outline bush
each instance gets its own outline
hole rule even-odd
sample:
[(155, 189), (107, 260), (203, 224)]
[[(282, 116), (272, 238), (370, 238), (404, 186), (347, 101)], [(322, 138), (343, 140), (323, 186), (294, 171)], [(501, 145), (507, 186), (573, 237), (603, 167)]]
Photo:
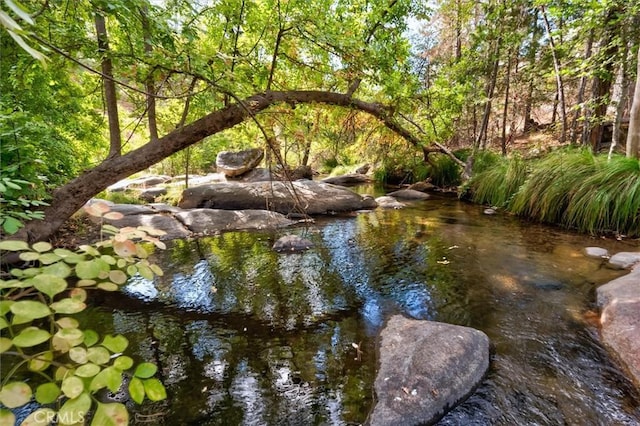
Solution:
[[(58, 425), (84, 423), (92, 412), (92, 424), (125, 424), (129, 421), (127, 408), (122, 403), (101, 403), (93, 395), (105, 388), (115, 393), (122, 387), (124, 373), (132, 375), (127, 391), (134, 402), (142, 403), (145, 397), (154, 402), (166, 398), (165, 388), (155, 376), (157, 367), (145, 361), (134, 368), (134, 360), (123, 353), (127, 349), (128, 341), (123, 335), (109, 335), (101, 337), (93, 330), (83, 328), (73, 315), (86, 310), (87, 289), (117, 290), (132, 276), (138, 274), (149, 279), (162, 274), (161, 269), (147, 260), (147, 251), (133, 240), (141, 240), (153, 243), (156, 247), (164, 248), (164, 244), (155, 237), (163, 232), (144, 227), (119, 229), (106, 225), (102, 228), (110, 237), (92, 246), (82, 246), (75, 251), (53, 248), (48, 242), (39, 242), (30, 246), (24, 241), (0, 240), (0, 250), (16, 253), (20, 259), (33, 265), (25, 269), (11, 269), (0, 281), (0, 328), (3, 332), (0, 342), (0, 353), (5, 374), (0, 391), (0, 424), (15, 424), (15, 416), (10, 410), (27, 404), (33, 399), (41, 406), (24, 420), (23, 424), (49, 424), (55, 420)], [(85, 209), (92, 215), (116, 218), (119, 213), (109, 212), (105, 203), (95, 203)]]

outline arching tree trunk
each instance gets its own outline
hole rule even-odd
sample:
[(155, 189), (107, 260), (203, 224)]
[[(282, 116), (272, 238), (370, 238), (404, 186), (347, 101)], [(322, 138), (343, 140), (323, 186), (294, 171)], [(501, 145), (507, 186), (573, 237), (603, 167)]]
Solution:
[[(47, 239), (73, 214), (78, 210), (92, 197), (120, 180), (145, 169), (209, 136), (230, 128), (254, 116), (258, 113), (277, 103), (301, 103), (306, 104), (319, 103), (356, 109), (372, 115), (381, 120), (385, 126), (418, 148), (423, 149), (423, 142), (399, 124), (389, 113), (389, 108), (379, 103), (370, 103), (355, 99), (347, 94), (318, 91), (286, 91), (282, 92), (268, 92), (255, 95), (211, 113), (160, 138), (150, 141), (141, 147), (120, 156), (109, 157), (97, 166), (87, 171), (54, 192), (50, 205), (44, 211), (46, 220), (29, 221), (14, 237), (32, 242)], [(453, 155), (443, 145), (433, 142), (439, 149), (448, 154)], [(465, 165), (458, 160), (458, 164)]]

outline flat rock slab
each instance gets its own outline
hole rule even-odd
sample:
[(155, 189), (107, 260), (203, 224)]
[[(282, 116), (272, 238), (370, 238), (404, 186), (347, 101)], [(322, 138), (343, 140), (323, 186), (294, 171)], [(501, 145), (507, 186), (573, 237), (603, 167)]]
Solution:
[(468, 396), (482, 380), (489, 367), (489, 339), (483, 332), (469, 328), (428, 321), (413, 320), (397, 315), (391, 317), (381, 333), (380, 354), (380, 367), (374, 384), (377, 397), (377, 402), (370, 417), (369, 425), (374, 426), (401, 426), (433, 424)]
[(228, 177), (232, 177), (241, 175), (256, 167), (260, 163), (264, 156), (264, 150), (261, 148), (255, 148), (237, 152), (227, 151), (222, 151), (217, 155), (216, 162), (217, 171), (223, 173)]
[(190, 188), (184, 191), (179, 206), (184, 209), (207, 208), (230, 210), (257, 209), (269, 209), (283, 214), (302, 213), (300, 210), (309, 215), (332, 214), (338, 212), (352, 211), (375, 208), (376, 204), (372, 199), (362, 196), (346, 188), (321, 182), (305, 180), (290, 182), (253, 182), (243, 183), (233, 182), (221, 183)]
[(601, 310), (601, 337), (605, 346), (610, 349), (630, 375), (636, 386), (640, 389), (640, 267), (636, 267), (632, 272), (597, 288), (597, 303)]
[(313, 242), (305, 238), (301, 237), (297, 235), (285, 235), (277, 240), (274, 244), (272, 248), (276, 251), (282, 253), (292, 253), (301, 252), (309, 249), (314, 246)]
[(362, 184), (372, 182), (372, 178), (364, 174), (355, 173), (353, 174), (348, 174), (337, 176), (329, 177), (321, 180), (323, 182), (336, 185), (345, 186), (353, 186)]
[(206, 235), (211, 235), (219, 232), (232, 230), (253, 229), (278, 228), (292, 225), (297, 222), (288, 219), (281, 214), (275, 212), (264, 210), (241, 210), (235, 211), (211, 209), (194, 209), (181, 212), (174, 215), (179, 220), (190, 230), (195, 233)]
[(420, 191), (411, 189), (403, 189), (399, 190), (386, 194), (389, 196), (393, 197), (397, 199), (410, 200), (424, 200), (430, 198), (430, 195)]

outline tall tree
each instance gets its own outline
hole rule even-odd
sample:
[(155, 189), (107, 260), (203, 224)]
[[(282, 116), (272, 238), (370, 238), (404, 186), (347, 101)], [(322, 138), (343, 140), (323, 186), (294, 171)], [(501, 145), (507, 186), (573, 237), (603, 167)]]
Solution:
[(626, 144), (626, 153), (627, 157), (640, 158), (640, 48), (638, 49), (637, 68), (636, 81), (630, 117), (629, 129)]

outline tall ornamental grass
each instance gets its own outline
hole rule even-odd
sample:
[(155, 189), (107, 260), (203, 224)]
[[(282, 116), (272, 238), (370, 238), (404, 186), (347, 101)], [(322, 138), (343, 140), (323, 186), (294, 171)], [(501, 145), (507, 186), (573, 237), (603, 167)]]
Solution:
[(474, 202), (501, 207), (512, 213), (542, 222), (558, 224), (582, 232), (594, 233), (613, 232), (630, 236), (640, 236), (640, 164), (638, 160), (617, 156), (608, 161), (606, 157), (594, 155), (588, 150), (569, 149), (554, 152), (539, 160), (523, 160), (517, 157), (498, 162), (475, 176), (469, 184)]

